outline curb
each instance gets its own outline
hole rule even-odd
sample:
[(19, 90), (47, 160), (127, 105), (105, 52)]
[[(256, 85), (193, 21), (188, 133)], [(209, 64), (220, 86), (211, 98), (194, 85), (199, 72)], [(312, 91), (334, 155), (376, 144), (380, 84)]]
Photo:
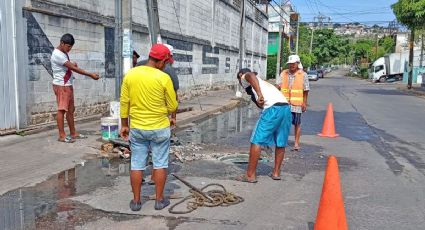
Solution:
[[(18, 131), (14, 130), (12, 131), (0, 132), (0, 138), (1, 136), (12, 135), (21, 135), (23, 136), (35, 134), (56, 129), (57, 126), (56, 122), (51, 122), (45, 124), (30, 126), (26, 128), (22, 129)], [(98, 115), (93, 115), (85, 117), (76, 118), (74, 123), (78, 124), (90, 122), (98, 120), (104, 116), (104, 114), (96, 114)], [(65, 118), (65, 120), (65, 126), (67, 123)]]
[(407, 89), (405, 86), (401, 87), (403, 86), (399, 86), (397, 87), (396, 88), (396, 89), (405, 93), (409, 95), (411, 95), (423, 98), (424, 96), (425, 98), (425, 91), (421, 90), (416, 90), (416, 89), (412, 87), (411, 89)]
[[(183, 130), (190, 123), (196, 122), (203, 119), (207, 119), (214, 116), (214, 113), (227, 111), (232, 109), (240, 105), (244, 100), (243, 98), (239, 99), (233, 99), (228, 100), (230, 101), (225, 104), (214, 109), (200, 111), (198, 110), (184, 112), (180, 114), (189, 113), (194, 113), (194, 115), (182, 120), (178, 120), (178, 123), (176, 127), (176, 131)], [(28, 127), (17, 132), (15, 131), (6, 132), (2, 133), (0, 131), (0, 136), (13, 135), (21, 135), (23, 136), (35, 134), (56, 129), (57, 124), (53, 122), (46, 124)], [(75, 119), (76, 124), (82, 124), (99, 120), (105, 114), (97, 114), (99, 115), (94, 115), (77, 119)]]
[(177, 132), (183, 130), (188, 127), (188, 124), (197, 122), (216, 116), (216, 114), (215, 113), (228, 111), (237, 107), (245, 100), (243, 99), (230, 99), (230, 101), (223, 105), (219, 107), (212, 109), (204, 111), (192, 111), (188, 112), (196, 113), (200, 113), (181, 120), (178, 120), (177, 123), (175, 130)]

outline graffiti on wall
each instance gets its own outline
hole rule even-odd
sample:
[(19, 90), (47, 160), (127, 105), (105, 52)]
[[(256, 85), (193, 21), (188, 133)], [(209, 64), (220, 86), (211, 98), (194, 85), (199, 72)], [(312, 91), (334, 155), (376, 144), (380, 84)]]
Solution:
[[(225, 54), (220, 55), (222, 50), (218, 47), (213, 47), (209, 45), (199, 45), (202, 46), (202, 57), (199, 57), (202, 59), (200, 73), (203, 74), (218, 74), (220, 69), (224, 69), (224, 73), (237, 72), (240, 67), (240, 62), (238, 57), (237, 52), (226, 50), (222, 53), (233, 53), (234, 55)], [(189, 75), (193, 73), (192, 67), (190, 63), (194, 63), (194, 54), (195, 56), (194, 47), (194, 43), (188, 41), (184, 41), (175, 39), (167, 38), (167, 43), (173, 46), (174, 50), (173, 57), (175, 61), (183, 64), (175, 67), (178, 75)], [(243, 67), (252, 68), (259, 72), (263, 70), (260, 61), (254, 59), (252, 60), (248, 57), (244, 59)], [(224, 64), (223, 68), (220, 68), (220, 59), (223, 58), (223, 62)], [(235, 62), (234, 69), (232, 69), (232, 60)], [(256, 57), (263, 59), (265, 62), (265, 57)], [(183, 63), (189, 63), (188, 65)]]
[[(52, 44), (36, 20), (31, 12), (24, 11), (24, 16), (27, 21), (27, 33), (28, 55), (29, 65), (32, 66), (38, 65), (42, 65), (51, 76), (53, 75), (50, 59), (54, 48)], [(39, 76), (34, 74), (30, 74), (29, 79), (31, 81), (35, 81), (39, 80)]]
[(219, 65), (219, 57), (212, 54), (214, 54), (219, 55), (219, 49), (218, 47), (214, 47), (205, 45), (202, 47), (202, 65), (203, 63), (202, 70), (202, 74), (216, 74), (218, 73)]
[[(54, 47), (45, 33), (31, 12), (24, 10), (23, 14), (27, 21), (27, 34), (28, 54), (29, 66), (35, 66), (42, 65), (51, 77), (53, 75), (50, 58), (53, 51)], [(115, 31), (114, 28), (105, 27), (104, 33), (105, 39), (105, 72), (107, 78), (115, 78), (115, 55), (114, 51), (115, 41), (114, 35)], [(36, 81), (40, 80), (40, 75), (35, 74), (30, 70), (29, 79), (31, 81)], [(74, 38), (78, 41), (78, 37)]]
[[(173, 59), (177, 62), (186, 63), (192, 63), (193, 61), (193, 52), (194, 48), (193, 47), (193, 43), (186, 41), (179, 40), (173, 39), (168, 38), (167, 41), (168, 44), (172, 45), (176, 52), (174, 52), (173, 57)], [(192, 74), (192, 68), (189, 64), (189, 66), (185, 66), (177, 67), (175, 72), (179, 75), (188, 75)]]
[(115, 42), (115, 28), (106, 27), (104, 28), (105, 40), (105, 77), (108, 78), (114, 78), (115, 76), (115, 48), (114, 50)]
[[(189, 75), (193, 73), (208, 74), (219, 74), (221, 69), (223, 73), (237, 72), (240, 65), (237, 52), (213, 46), (206, 44), (202, 45), (188, 41), (168, 38), (167, 42), (175, 48), (174, 56), (175, 61), (181, 64), (176, 66), (177, 75)], [(28, 54), (29, 65), (34, 66), (41, 65), (52, 77), (52, 72), (50, 60), (51, 54), (54, 49), (54, 47), (32, 13), (28, 11), (24, 11), (24, 16), (27, 20), (27, 32)], [(105, 51), (104, 55), (105, 61), (105, 77), (110, 78), (115, 78), (115, 29), (110, 27), (104, 27), (105, 45)], [(257, 57), (244, 59), (244, 66), (261, 71), (261, 61), (264, 57)], [(32, 81), (38, 81), (41, 76), (30, 71), (29, 79)], [(194, 45), (201, 46), (202, 56), (198, 57), (199, 51), (194, 49)], [(193, 68), (196, 63), (195, 71)], [(255, 60), (260, 58), (261, 60)]]

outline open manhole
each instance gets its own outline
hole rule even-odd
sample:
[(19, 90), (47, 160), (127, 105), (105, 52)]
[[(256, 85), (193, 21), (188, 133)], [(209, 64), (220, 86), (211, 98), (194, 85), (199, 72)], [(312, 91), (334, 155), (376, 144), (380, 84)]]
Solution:
[[(219, 160), (226, 163), (241, 164), (248, 164), (249, 158), (249, 154), (236, 154), (232, 155), (226, 156), (219, 158)], [(265, 163), (269, 162), (269, 159), (261, 157), (259, 158), (259, 162), (261, 162)]]

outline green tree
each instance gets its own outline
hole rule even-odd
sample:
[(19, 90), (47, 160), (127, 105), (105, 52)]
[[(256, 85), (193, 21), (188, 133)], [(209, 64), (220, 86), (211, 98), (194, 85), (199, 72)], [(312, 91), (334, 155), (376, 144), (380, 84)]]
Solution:
[(398, 2), (394, 3), (391, 7), (398, 21), (406, 26), (410, 29), (411, 33), (409, 41), (409, 67), (410, 65), (409, 71), (408, 84), (407, 86), (410, 90), (412, 86), (413, 49), (415, 37), (415, 30), (418, 29), (424, 28), (425, 22), (425, 0), (399, 0)]
[(399, 0), (398, 2), (394, 3), (391, 7), (396, 16), (398, 21), (405, 25), (410, 29), (415, 28), (422, 28), (424, 27), (425, 19), (425, 1), (423, 0)]
[(368, 62), (372, 57), (372, 49), (374, 45), (374, 44), (373, 40), (369, 39), (361, 39), (357, 41), (356, 41), (354, 45), (353, 44), (354, 52), (354, 58), (357, 60), (364, 59), (366, 58)]
[(311, 29), (305, 26), (300, 26), (299, 35), (299, 53), (305, 53), (303, 54), (309, 53), (310, 42), (311, 36)]
[[(310, 53), (310, 49), (312, 30), (301, 24), (299, 34), (299, 55), (304, 67), (310, 67), (315, 65), (338, 64), (346, 63), (351, 64), (355, 63), (356, 60), (361, 60), (368, 63), (375, 60), (375, 58), (383, 56), (384, 54), (393, 52), (394, 46), (395, 46), (394, 41), (391, 37), (384, 37), (379, 40), (378, 45), (379, 43), (378, 51), (376, 51), (376, 42), (375, 38), (364, 38), (356, 41), (352, 41), (352, 37), (344, 35), (336, 35), (333, 30), (325, 29), (317, 29), (314, 31), (313, 48), (311, 55)], [(286, 58), (288, 56), (282, 55)]]
[(300, 56), (299, 54), (301, 61), (301, 62), (304, 68), (307, 68), (312, 66), (316, 61), (315, 56), (311, 54), (307, 53), (300, 53)]
[[(275, 78), (276, 74), (277, 56), (278, 55), (271, 55), (267, 57), (267, 79), (271, 79)], [(282, 45), (281, 64), (281, 68), (286, 68), (286, 63), (290, 53), (288, 45), (288, 41), (285, 39), (282, 40)]]
[(271, 79), (275, 78), (276, 72), (277, 56), (275, 55), (271, 55), (267, 57), (267, 79)]
[(383, 37), (383, 38), (379, 40), (379, 46), (382, 46), (384, 50), (385, 53), (389, 53), (393, 52), (395, 46), (395, 42), (393, 38), (388, 36), (387, 36)]
[(315, 31), (315, 34), (313, 44), (313, 53), (317, 60), (317, 64), (329, 63), (333, 59), (337, 57), (342, 53), (346, 52), (345, 48), (348, 42), (342, 37), (335, 34), (333, 30), (329, 29), (321, 29)]

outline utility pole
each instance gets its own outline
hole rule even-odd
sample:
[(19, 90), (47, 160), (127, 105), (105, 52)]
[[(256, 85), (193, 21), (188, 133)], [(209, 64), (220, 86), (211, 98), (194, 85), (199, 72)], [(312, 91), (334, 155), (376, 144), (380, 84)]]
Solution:
[[(239, 45), (239, 68), (240, 70), (243, 66), (244, 56), (245, 49), (244, 51), (244, 35), (245, 17), (245, 0), (241, 0), (241, 4), (240, 9), (241, 10), (240, 15), (240, 20)], [(240, 94), (240, 86), (237, 82), (236, 85), (236, 96), (239, 97), (238, 95)]]
[(327, 20), (328, 24), (330, 23), (331, 19), (330, 17), (326, 16), (323, 14), (319, 12), (319, 15), (313, 18), (314, 22), (317, 18), (319, 29), (322, 29), (323, 24), (324, 26), (324, 21)]
[(301, 19), (300, 20), (300, 15), (301, 14), (297, 13), (297, 24), (296, 39), (296, 50), (295, 52), (298, 56), (299, 42), (299, 24), (301, 23), (299, 23)]
[(244, 54), (245, 50), (244, 49), (244, 35), (245, 17), (245, 0), (241, 0), (240, 24), (240, 31), (239, 36), (240, 34), (239, 45), (239, 67), (242, 68), (243, 68)]
[(412, 88), (413, 69), (414, 47), (415, 29), (415, 27), (412, 27), (409, 41), (409, 58), (408, 75), (408, 83), (407, 88), (410, 89)]
[(420, 66), (422, 69), (423, 65), (423, 59), (424, 43), (424, 36), (422, 33), (421, 38), (421, 47), (420, 62)]
[(375, 56), (375, 60), (378, 59), (378, 47), (379, 43), (378, 45), (379, 42), (378, 35), (377, 31), (375, 36), (376, 40), (375, 50), (376, 50)]
[(311, 32), (310, 50), (310, 52), (308, 53), (312, 54), (313, 39), (314, 35), (314, 25)]
[(123, 58), (123, 74), (126, 74), (131, 67), (132, 63), (132, 4), (132, 0), (122, 0), (122, 17), (123, 39), (123, 48), (122, 52)]
[(146, 0), (147, 8), (148, 22), (149, 32), (151, 43), (151, 45), (158, 43), (158, 38), (159, 39), (161, 39), (160, 34), (160, 25), (159, 21), (158, 4), (157, 0)]
[(116, 0), (115, 4), (116, 8), (116, 17), (119, 19), (116, 19), (116, 35), (115, 35), (117, 39), (116, 43), (117, 47), (117, 70), (116, 68), (117, 77), (115, 83), (116, 84), (115, 91), (115, 98), (118, 99), (120, 95), (121, 86), (122, 78), (132, 66), (132, 31), (132, 0)]
[(115, 42), (115, 86), (116, 84), (115, 91), (115, 98), (119, 100), (120, 94), (120, 87), (122, 80), (122, 72), (123, 74), (122, 67), (123, 62), (122, 59), (122, 31), (122, 2), (119, 0), (115, 0), (115, 38), (114, 36)]
[(277, 60), (276, 67), (276, 78), (277, 80), (280, 76), (281, 60), (282, 47), (282, 43), (283, 25), (283, 19), (281, 16), (280, 18), (279, 28), (278, 43), (279, 41), (278, 46)]

